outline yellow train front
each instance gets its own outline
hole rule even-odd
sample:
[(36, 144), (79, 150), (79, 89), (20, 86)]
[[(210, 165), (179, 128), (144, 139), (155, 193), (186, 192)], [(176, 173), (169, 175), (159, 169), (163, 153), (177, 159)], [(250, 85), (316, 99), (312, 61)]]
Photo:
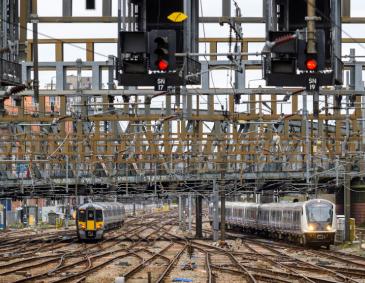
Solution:
[(102, 239), (105, 231), (116, 228), (120, 227), (124, 222), (125, 212), (124, 205), (120, 203), (114, 202), (95, 202), (93, 203), (87, 203), (80, 206), (77, 211), (77, 228), (78, 238), (81, 240), (93, 240)]

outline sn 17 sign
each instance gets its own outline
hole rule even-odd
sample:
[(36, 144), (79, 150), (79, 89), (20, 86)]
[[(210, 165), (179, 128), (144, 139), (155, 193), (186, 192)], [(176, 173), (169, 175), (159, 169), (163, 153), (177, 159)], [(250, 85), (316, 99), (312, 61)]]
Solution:
[(167, 87), (166, 78), (157, 78), (155, 86), (155, 91), (167, 91)]

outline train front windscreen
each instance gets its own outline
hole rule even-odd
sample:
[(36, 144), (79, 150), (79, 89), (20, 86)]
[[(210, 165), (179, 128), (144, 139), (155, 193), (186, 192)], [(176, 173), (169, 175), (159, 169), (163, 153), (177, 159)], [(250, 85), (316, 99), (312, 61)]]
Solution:
[(333, 223), (333, 205), (329, 203), (325, 202), (313, 202), (306, 205), (307, 216), (308, 226), (310, 231), (329, 231), (332, 229)]

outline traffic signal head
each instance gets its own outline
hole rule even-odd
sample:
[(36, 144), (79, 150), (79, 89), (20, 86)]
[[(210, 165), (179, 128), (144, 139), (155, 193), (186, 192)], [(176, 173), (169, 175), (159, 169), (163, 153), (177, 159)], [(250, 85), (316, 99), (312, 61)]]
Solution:
[(305, 65), (306, 65), (306, 69), (309, 71), (313, 71), (317, 70), (318, 66), (318, 63), (316, 59), (314, 58), (307, 58)]
[(159, 59), (156, 63), (158, 70), (163, 71), (167, 71), (169, 66), (169, 65), (168, 61), (167, 61), (163, 59)]
[(176, 31), (172, 30), (153, 30), (149, 32), (149, 54), (150, 62), (149, 66), (151, 71), (167, 72), (176, 70), (176, 60), (175, 56), (176, 50)]
[(169, 56), (169, 49), (168, 51), (169, 45), (168, 37), (158, 37), (154, 40), (157, 46), (155, 47), (157, 47), (154, 51), (155, 55), (156, 53), (157, 58), (156, 62), (151, 62), (152, 64), (154, 63), (159, 71), (167, 71), (169, 66), (168, 58)]
[(307, 72), (317, 72), (325, 70), (326, 66), (326, 62), (325, 35), (322, 30), (317, 30), (316, 37), (316, 48), (317, 54), (311, 54), (307, 52), (307, 40), (298, 40), (297, 66), (300, 71)]

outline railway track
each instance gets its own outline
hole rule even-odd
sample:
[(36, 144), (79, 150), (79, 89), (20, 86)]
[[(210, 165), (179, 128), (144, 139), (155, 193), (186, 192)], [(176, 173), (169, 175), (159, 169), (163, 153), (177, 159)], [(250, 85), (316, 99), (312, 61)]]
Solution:
[[(107, 232), (103, 241), (87, 243), (63, 242), (57, 241), (57, 234), (48, 233), (45, 238), (49, 239), (44, 244), (28, 248), (23, 243), (30, 243), (28, 235), (21, 237), (15, 237), (3, 245), (0, 242), (0, 248), (11, 250), (12, 246), (17, 244), (26, 247), (23, 255), (11, 257), (9, 261), (0, 263), (0, 282), (8, 283), (33, 282), (55, 283), (64, 282), (93, 282), (114, 282), (115, 277), (122, 276), (126, 278), (128, 282), (148, 282), (148, 276), (154, 282), (172, 282), (174, 278), (184, 277), (193, 279), (193, 282), (247, 282), (251, 283), (262, 282), (311, 282), (352, 282), (361, 283), (365, 282), (365, 258), (332, 251), (306, 249), (302, 247), (228, 232), (229, 238), (237, 240), (228, 240), (229, 245), (223, 248), (215, 245), (210, 241), (200, 241), (186, 238), (183, 234), (178, 232), (176, 214), (172, 213), (164, 213), (129, 219), (121, 229)], [(185, 264), (194, 261), (194, 268), (185, 270)], [(34, 252), (33, 256), (27, 256), (30, 251)], [(211, 231), (205, 231), (206, 235)]]
[[(38, 256), (27, 258), (18, 257), (18, 260), (13, 260), (7, 263), (0, 265), (0, 282), (36, 282), (41, 279), (46, 282), (61, 282), (66, 281), (76, 274), (80, 273), (80, 277), (85, 270), (78, 272), (74, 271), (86, 264), (87, 273), (113, 262), (111, 261), (100, 262), (102, 258), (112, 255), (115, 260), (125, 257), (125, 253), (129, 247), (118, 248), (118, 245), (130, 241), (132, 248), (135, 243), (156, 241), (160, 237), (155, 235), (160, 231), (154, 228), (155, 225), (167, 226), (174, 221), (170, 220), (164, 222), (160, 219), (152, 216), (141, 220), (137, 219), (128, 222), (128, 226), (127, 230), (108, 232), (104, 240), (100, 242), (87, 244), (81, 244), (74, 250), (64, 249), (53, 250), (51, 255)], [(150, 230), (147, 236), (143, 237), (139, 236), (146, 230)], [(50, 276), (54, 279), (48, 280)], [(93, 263), (93, 268), (90, 267)], [(76, 269), (72, 271), (68, 270)]]

